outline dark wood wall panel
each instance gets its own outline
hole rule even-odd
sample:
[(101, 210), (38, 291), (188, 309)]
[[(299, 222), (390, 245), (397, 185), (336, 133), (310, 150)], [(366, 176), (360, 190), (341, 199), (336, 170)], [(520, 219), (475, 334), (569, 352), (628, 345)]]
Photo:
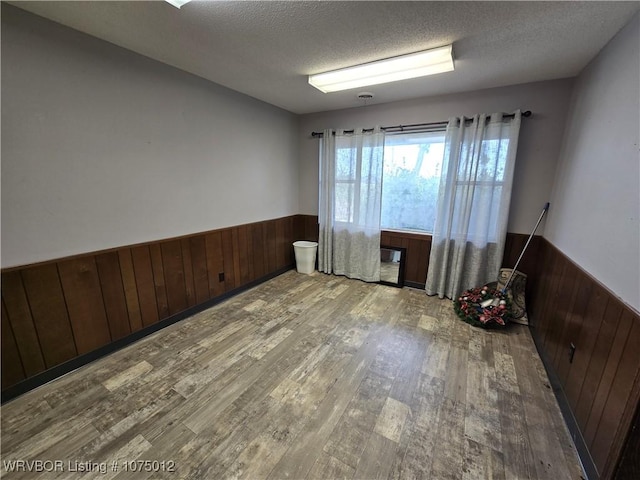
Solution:
[(3, 321), (3, 329), (10, 325), (11, 335), (11, 340), (7, 339), (8, 343), (15, 342), (16, 348), (19, 355), (19, 360), (26, 376), (31, 376), (41, 372), (46, 368), (39, 341), (22, 281), (20, 272), (10, 272), (2, 275)]
[[(527, 311), (530, 325), (537, 328), (536, 319), (542, 317), (540, 310), (544, 309), (546, 305), (545, 299), (550, 285), (549, 268), (542, 268), (542, 266), (553, 264), (549, 261), (551, 253), (549, 249), (543, 247), (541, 243), (537, 252), (536, 250), (537, 265), (533, 272), (533, 278), (528, 281), (527, 289), (529, 293), (527, 299)], [(529, 270), (528, 274), (532, 274)]]
[(294, 238), (295, 231), (294, 224), (294, 217), (286, 217), (279, 220), (276, 224), (276, 234), (278, 247), (278, 251), (283, 253), (281, 259), (280, 257), (279, 266), (282, 267), (294, 263), (294, 254), (292, 244), (298, 238)]
[(620, 362), (620, 366), (615, 376), (594, 438), (591, 447), (596, 465), (602, 466), (606, 479), (614, 471), (618, 462), (630, 429), (634, 411), (638, 409), (640, 394), (640, 379), (638, 375), (640, 364), (640, 325), (639, 316), (635, 314), (632, 327), (626, 342)]
[(67, 310), (74, 336), (77, 353), (81, 354), (89, 352), (110, 343), (111, 337), (102, 296), (95, 258), (91, 257), (83, 257), (57, 263)]
[(276, 234), (276, 240), (277, 250), (276, 261), (278, 265), (283, 265), (287, 263), (286, 254), (283, 247), (283, 243), (286, 238), (286, 232), (285, 223), (284, 219), (275, 222)]
[[(547, 241), (541, 238), (538, 247), (538, 267), (529, 284), (532, 301), (528, 308), (533, 334), (546, 367), (559, 382), (560, 394), (566, 402), (600, 478), (606, 479), (613, 478), (640, 396), (640, 315), (628, 306)], [(569, 355), (571, 343), (576, 347), (573, 359)]]
[(2, 273), (2, 390), (82, 355), (94, 351), (179, 313), (285, 269), (293, 266), (293, 242), (304, 229), (305, 220), (298, 216), (291, 216), (181, 237), (75, 256), (28, 266), (5, 269)]
[(256, 250), (256, 248), (261, 248), (261, 246), (257, 246), (254, 242), (255, 231), (258, 229), (255, 224), (250, 224), (245, 226), (244, 231), (246, 250), (245, 255), (246, 253), (247, 275), (247, 282), (257, 278), (257, 274), (260, 270), (259, 259), (260, 256)]
[(559, 345), (564, 345), (566, 349), (559, 348), (556, 357), (554, 364), (560, 380), (563, 384), (567, 384), (570, 368), (573, 364), (566, 361), (568, 357), (569, 352), (566, 350), (574, 339), (580, 338), (585, 317), (591, 295), (591, 289), (593, 284), (585, 274), (578, 272), (574, 289), (574, 294), (568, 307), (568, 313), (565, 319), (565, 331), (562, 339)]
[(251, 266), (249, 260), (249, 250), (247, 234), (247, 227), (245, 226), (235, 227), (233, 231), (233, 236), (235, 248), (234, 249), (234, 253), (237, 257), (237, 261), (234, 257), (234, 264), (238, 264), (238, 269), (240, 276), (240, 283), (243, 284), (248, 283), (251, 279), (251, 274), (250, 270)]
[(319, 237), (319, 231), (318, 216), (312, 215), (298, 215), (299, 221), (296, 227), (296, 240), (317, 241)]
[(381, 237), (381, 244), (391, 246), (406, 248), (405, 275), (405, 281), (414, 284), (424, 285), (426, 281), (432, 239), (431, 235), (406, 232), (388, 231), (383, 231)]
[(560, 290), (558, 296), (557, 309), (552, 312), (555, 316), (553, 322), (555, 326), (554, 341), (552, 347), (547, 350), (550, 352), (550, 357), (556, 371), (558, 370), (560, 365), (564, 363), (564, 358), (568, 355), (567, 348), (569, 340), (568, 334), (573, 335), (568, 327), (570, 324), (567, 320), (570, 314), (570, 308), (574, 301), (576, 296), (577, 276), (577, 270), (572, 268), (565, 268), (565, 283), (574, 287)]
[[(78, 353), (60, 280), (56, 264), (45, 264), (24, 269), (21, 273), (32, 317), (39, 339), (42, 354), (47, 369), (76, 357)], [(10, 319), (12, 311), (7, 311)]]
[(185, 310), (188, 306), (187, 293), (185, 279), (185, 274), (182, 248), (180, 240), (160, 243), (163, 268), (169, 313), (171, 315)]
[(640, 478), (640, 407), (636, 411), (631, 432), (627, 440), (622, 457), (615, 474), (615, 478), (619, 480), (635, 480)]
[(283, 241), (283, 248), (285, 252), (285, 260), (284, 265), (295, 264), (295, 259), (294, 250), (292, 245), (293, 241), (297, 240), (294, 236), (296, 232), (295, 229), (295, 217), (287, 217), (285, 220), (285, 225)]
[[(578, 337), (569, 341), (576, 346), (573, 362), (570, 364), (565, 389), (569, 402), (575, 414), (577, 410), (587, 373), (593, 350), (595, 346), (600, 325), (606, 304), (606, 291), (599, 285), (593, 285), (591, 291), (591, 295), (588, 301), (582, 328)], [(543, 325), (548, 323), (545, 317)], [(570, 345), (566, 345), (567, 353)], [(567, 356), (566, 362), (570, 362)]]
[(213, 232), (205, 236), (205, 244), (209, 290), (209, 298), (215, 297), (225, 292), (225, 284), (219, 280), (219, 274), (224, 272), (224, 260), (222, 246), (222, 237), (220, 232)]
[(131, 249), (125, 248), (117, 251), (120, 268), (121, 277), (123, 285), (127, 310), (131, 332), (137, 332), (143, 328), (142, 315), (140, 305), (133, 261)]
[(102, 294), (112, 340), (117, 340), (126, 336), (131, 333), (125, 293), (118, 254), (117, 252), (109, 252), (95, 256)]
[[(504, 268), (513, 268), (517, 260), (525, 246), (529, 237), (529, 234), (508, 233), (505, 242), (505, 247), (502, 264)], [(535, 235), (531, 240), (524, 255), (517, 270), (530, 276), (535, 275), (537, 269), (538, 253), (541, 237)]]
[(165, 318), (167, 318), (170, 314), (165, 280), (163, 260), (161, 249), (161, 244), (154, 243), (149, 245), (149, 250), (151, 261), (153, 279), (153, 283), (155, 287), (155, 291), (157, 306), (158, 320)]
[(633, 323), (633, 318), (630, 312), (626, 311), (621, 314), (618, 326), (615, 330), (615, 336), (611, 343), (610, 353), (607, 357), (602, 359), (605, 363), (597, 388), (594, 392), (594, 396), (584, 434), (584, 437), (588, 445), (593, 445), (597, 431), (601, 421), (613, 382), (619, 369), (625, 367), (620, 362), (624, 349), (629, 337)]
[[(237, 268), (235, 264), (234, 255), (233, 231), (230, 229), (226, 229), (221, 232), (223, 253), (223, 263), (225, 275), (225, 279), (224, 283), (226, 292), (230, 291), (240, 286), (240, 283), (236, 274)], [(269, 224), (274, 224), (274, 222), (269, 222)]]
[(2, 301), (2, 328), (1, 345), (2, 377), (2, 389), (6, 388), (26, 378), (18, 348), (8, 317), (4, 304)]
[(615, 355), (611, 349), (614, 338), (616, 334), (621, 314), (621, 306), (615, 301), (609, 300), (601, 318), (599, 321), (599, 327), (595, 342), (589, 360), (589, 364), (585, 373), (585, 379), (583, 383), (575, 414), (578, 421), (584, 428), (583, 433), (588, 444), (589, 443), (588, 432), (588, 421), (591, 413), (597, 390), (603, 379), (603, 374), (607, 361), (611, 355)]
[(254, 266), (253, 279), (260, 278), (265, 275), (266, 271), (267, 271), (266, 260), (268, 253), (268, 248), (264, 234), (263, 224), (253, 224), (251, 239), (252, 241), (253, 264)]
[[(270, 222), (264, 225), (265, 246), (266, 268), (268, 272), (275, 271), (277, 268), (277, 248), (276, 227), (274, 222)], [(295, 236), (293, 240), (296, 240)]]
[(550, 283), (550, 287), (547, 293), (547, 301), (544, 309), (541, 314), (551, 321), (543, 323), (539, 327), (539, 331), (541, 336), (542, 342), (552, 356), (555, 351), (555, 347), (558, 339), (557, 334), (558, 326), (561, 325), (560, 320), (559, 309), (561, 308), (560, 299), (561, 288), (562, 282), (566, 273), (568, 263), (565, 259), (561, 259), (554, 263)]
[(191, 257), (191, 250), (188, 237), (180, 240), (180, 250), (182, 262), (182, 267), (184, 274), (184, 289), (186, 306), (191, 307), (196, 305), (195, 280), (193, 269), (193, 263)]
[(135, 278), (135, 283), (139, 301), (142, 323), (144, 327), (154, 324), (159, 320), (155, 286), (149, 245), (142, 245), (131, 249)]
[(208, 267), (206, 251), (206, 241), (204, 236), (195, 236), (187, 239), (183, 239), (183, 243), (188, 243), (190, 253), (191, 265), (191, 269), (193, 276), (193, 280), (195, 299), (195, 304), (200, 304), (210, 298)]

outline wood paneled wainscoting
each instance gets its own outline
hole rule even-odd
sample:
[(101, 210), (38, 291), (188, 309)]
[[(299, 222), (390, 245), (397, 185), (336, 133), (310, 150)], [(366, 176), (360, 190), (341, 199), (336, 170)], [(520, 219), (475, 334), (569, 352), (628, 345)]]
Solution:
[[(406, 285), (417, 288), (425, 288), (432, 241), (431, 235), (396, 231), (382, 231), (381, 244), (406, 248), (407, 255), (405, 276)], [(525, 244), (529, 235), (512, 233), (507, 233), (503, 262), (503, 267), (512, 269)], [(540, 237), (534, 237), (517, 269), (530, 276), (534, 277), (536, 272), (536, 255)]]
[[(424, 288), (426, 281), (432, 239), (431, 235), (418, 233), (397, 231), (390, 231), (384, 230), (381, 236), (381, 244), (394, 247), (402, 247), (406, 249), (406, 260), (405, 285), (417, 288)], [(503, 266), (507, 268), (513, 267), (529, 235), (522, 234), (508, 233), (505, 246)], [(525, 273), (529, 276), (535, 276), (537, 264), (536, 259), (540, 237), (534, 237), (519, 267), (519, 271)], [(313, 215), (300, 215), (304, 240), (317, 241), (318, 237), (318, 217)]]
[[(544, 238), (539, 244), (537, 280), (531, 284), (532, 301), (528, 307), (533, 336), (590, 479), (631, 478), (623, 472), (633, 471), (634, 467), (624, 462), (638, 462), (638, 454), (621, 456), (626, 442), (637, 441), (630, 436), (633, 419), (640, 400), (640, 315), (577, 265)], [(576, 348), (572, 355), (572, 344)]]
[(292, 268), (294, 261), (292, 242), (305, 236), (305, 218), (295, 215), (170, 239), (86, 254), (19, 267), (4, 269), (2, 273), (2, 400), (5, 401), (174, 322), (191, 315), (231, 295)]

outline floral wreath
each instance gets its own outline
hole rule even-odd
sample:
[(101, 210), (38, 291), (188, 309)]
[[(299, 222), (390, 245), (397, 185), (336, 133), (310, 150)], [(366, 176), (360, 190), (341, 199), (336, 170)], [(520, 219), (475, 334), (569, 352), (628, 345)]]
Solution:
[(501, 290), (495, 288), (491, 288), (486, 286), (471, 289), (464, 291), (454, 302), (454, 309), (457, 315), (464, 321), (474, 326), (484, 328), (503, 327), (507, 324), (511, 317), (511, 302), (507, 295)]

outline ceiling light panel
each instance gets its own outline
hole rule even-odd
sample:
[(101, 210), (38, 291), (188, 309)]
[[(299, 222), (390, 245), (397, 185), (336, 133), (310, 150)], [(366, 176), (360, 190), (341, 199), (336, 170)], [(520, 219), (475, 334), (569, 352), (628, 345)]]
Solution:
[(454, 70), (452, 51), (452, 45), (446, 46), (359, 65), (309, 76), (309, 84), (326, 93), (420, 77)]

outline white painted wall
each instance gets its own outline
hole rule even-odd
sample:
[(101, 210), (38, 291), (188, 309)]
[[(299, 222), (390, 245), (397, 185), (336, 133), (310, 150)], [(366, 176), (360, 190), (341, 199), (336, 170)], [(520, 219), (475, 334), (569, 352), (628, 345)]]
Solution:
[[(472, 115), (477, 113), (508, 112), (518, 109), (533, 111), (532, 118), (522, 119), (508, 230), (517, 233), (530, 233), (545, 203), (549, 201), (564, 129), (573, 80), (558, 80), (482, 90), (460, 94), (425, 98), (416, 100), (366, 106), (301, 116), (300, 125), (300, 214), (318, 215), (318, 140), (310, 138), (310, 132), (331, 128), (371, 127), (375, 125), (387, 126), (392, 125), (444, 121), (453, 116)], [(538, 232), (542, 232), (544, 224)]]
[(636, 310), (640, 310), (640, 116), (640, 18), (637, 14), (632, 21), (609, 43), (578, 77), (570, 108), (565, 139), (552, 195), (552, 206), (544, 236), (564, 253)]
[(298, 147), (297, 118), (289, 113), (123, 49), (3, 4), (2, 20), (2, 268), (65, 256), (198, 232), (298, 213)]

